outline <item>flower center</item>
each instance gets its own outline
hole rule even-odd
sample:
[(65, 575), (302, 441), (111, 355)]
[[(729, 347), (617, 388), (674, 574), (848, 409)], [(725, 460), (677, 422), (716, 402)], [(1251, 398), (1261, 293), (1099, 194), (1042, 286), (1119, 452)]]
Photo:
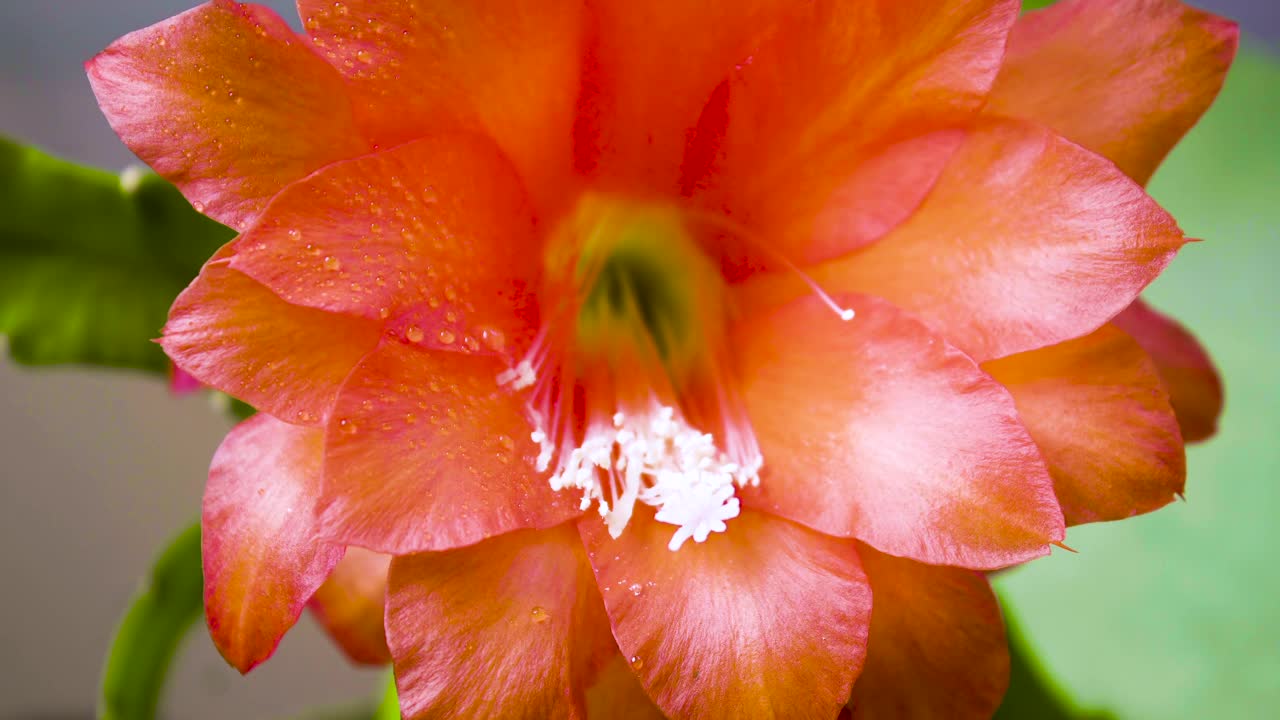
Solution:
[(524, 359), (498, 379), (516, 390), (531, 388), (528, 409), (540, 447), (539, 470), (552, 472), (550, 483), (554, 489), (581, 493), (583, 510), (595, 503), (614, 538), (622, 534), (638, 502), (654, 508), (656, 520), (678, 526), (668, 547), (676, 551), (689, 537), (700, 543), (740, 513), (736, 488), (757, 482), (762, 459), (736, 391), (725, 345), (728, 314), (726, 287), (717, 267), (708, 260), (678, 208), (587, 194), (553, 233), (546, 248), (541, 333)]

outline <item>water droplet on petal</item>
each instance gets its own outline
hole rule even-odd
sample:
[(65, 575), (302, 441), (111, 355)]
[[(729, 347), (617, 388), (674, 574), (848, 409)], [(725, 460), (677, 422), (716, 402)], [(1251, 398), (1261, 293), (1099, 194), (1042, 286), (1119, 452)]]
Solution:
[(503, 352), (505, 348), (505, 336), (501, 331), (494, 328), (483, 326), (479, 328), (480, 342), (490, 350), (499, 353)]
[(348, 435), (355, 434), (358, 430), (357, 424), (349, 419), (340, 419), (338, 424), (340, 429)]
[(455, 341), (456, 337), (454, 333), (446, 328), (439, 331), (438, 338), (441, 343), (447, 345), (451, 344)]
[(643, 591), (643, 587), (637, 583), (635, 583), (630, 585), (629, 589), (633, 595), (637, 597), (641, 595)]
[(644, 662), (642, 658), (638, 656), (632, 656), (630, 659), (631, 666), (637, 670), (643, 668)]
[(341, 262), (336, 256), (326, 256), (323, 261), (323, 265), (326, 270), (333, 271), (337, 271), (341, 269)]
[(531, 621), (536, 624), (540, 624), (548, 622), (551, 618), (549, 613), (542, 606), (536, 606), (531, 610), (530, 615)]
[(425, 337), (424, 331), (419, 326), (409, 326), (405, 332), (406, 339), (413, 343), (419, 343), (423, 341)]

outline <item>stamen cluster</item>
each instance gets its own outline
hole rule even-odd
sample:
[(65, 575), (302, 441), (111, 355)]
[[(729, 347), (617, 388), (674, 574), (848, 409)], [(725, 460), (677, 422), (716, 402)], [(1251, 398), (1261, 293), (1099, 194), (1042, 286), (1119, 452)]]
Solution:
[[(727, 521), (739, 515), (740, 506), (734, 488), (760, 482), (758, 474), (762, 461), (758, 454), (743, 465), (718, 449), (714, 437), (689, 425), (674, 408), (654, 402), (648, 412), (636, 415), (616, 412), (609, 423), (598, 423), (589, 428), (581, 444), (559, 455), (559, 463), (549, 482), (554, 490), (575, 489), (582, 492), (582, 510), (596, 502), (613, 538), (620, 536), (631, 517), (636, 501), (657, 508), (656, 519), (679, 527), (668, 545), (671, 550), (678, 550), (689, 537), (703, 543), (711, 532), (724, 532)], [(535, 430), (532, 439), (543, 447), (538, 462), (539, 471), (548, 470), (557, 450), (543, 429)]]

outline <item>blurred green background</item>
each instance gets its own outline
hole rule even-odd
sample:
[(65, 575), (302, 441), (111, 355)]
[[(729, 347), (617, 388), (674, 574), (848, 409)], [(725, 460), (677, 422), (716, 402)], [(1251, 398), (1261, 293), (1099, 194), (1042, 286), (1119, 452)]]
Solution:
[[(1280, 123), (1280, 1), (1219, 0), (1200, 4), (1239, 18), (1249, 34), (1220, 101), (1156, 175), (1150, 190), (1201, 243), (1190, 245), (1147, 295), (1157, 307), (1182, 319), (1208, 345), (1226, 379), (1227, 407), (1218, 438), (1190, 449), (1187, 502), (1123, 523), (1073, 529), (1067, 541), (1080, 554), (1061, 553), (1001, 577), (997, 584), (1048, 676), (1079, 706), (1130, 720), (1280, 717), (1280, 570), (1270, 551), (1280, 546), (1280, 480)], [(228, 424), (199, 398), (171, 399), (159, 382), (131, 375), (79, 370), (31, 371), (0, 363), (0, 454), (5, 460), (0, 508), (0, 576), (6, 579), (0, 638), (0, 718), (89, 718), (96, 693), (98, 668), (113, 626), (160, 544), (195, 514), (209, 456)], [(79, 64), (117, 36), (194, 4), (194, 0), (65, 0), (55, 3), (0, 0), (0, 131), (78, 161), (117, 168), (129, 158), (97, 113)], [(167, 705), (180, 718), (273, 717), (319, 703), (347, 699), (377, 688), (377, 675), (354, 673), (307, 624), (283, 644), (280, 656), (244, 680), (225, 667), (202, 638), (183, 654)], [(286, 14), (290, 0), (269, 3)]]

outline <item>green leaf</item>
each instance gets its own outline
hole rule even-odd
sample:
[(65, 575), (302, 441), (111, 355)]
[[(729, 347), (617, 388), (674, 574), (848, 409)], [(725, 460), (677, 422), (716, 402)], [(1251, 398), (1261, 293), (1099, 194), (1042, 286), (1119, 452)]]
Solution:
[(186, 634), (202, 615), (203, 597), (200, 527), (197, 523), (182, 531), (165, 550), (156, 561), (147, 585), (134, 600), (118, 629), (110, 649), (104, 671), (98, 716), (100, 720), (150, 720), (155, 717), (158, 701), (172, 660)]
[(1228, 398), (1218, 437), (1189, 449), (1186, 501), (1136, 519), (1070, 529), (1067, 541), (1079, 554), (1059, 553), (1002, 576), (996, 582), (1018, 614), (1035, 649), (1067, 694), (1089, 707), (1104, 707), (1126, 720), (1240, 719), (1270, 716), (1280, 703), (1280, 580), (1273, 549), (1279, 547), (1280, 449), (1276, 428), (1280, 428), (1280, 282), (1280, 131), (1280, 62), (1247, 37), (1220, 99), (1156, 174), (1150, 190), (1191, 236), (1206, 240), (1187, 246), (1147, 295), (1155, 306), (1179, 318), (1202, 339), (1222, 371)]
[(162, 352), (151, 340), (159, 335), (171, 302), (218, 247), (233, 238), (233, 231), (196, 213), (173, 186), (152, 174), (129, 170), (121, 177), (99, 170), (81, 167), (0, 138), (0, 248), (0, 333), (8, 336), (11, 356), (20, 363), (35, 365), (74, 363), (158, 371), (168, 368)]
[(385, 691), (373, 717), (373, 720), (401, 720), (400, 708), (394, 676), (389, 673)]
[(1024, 0), (1022, 4), (1022, 8), (1024, 12), (1043, 8), (1053, 4), (1057, 0)]

